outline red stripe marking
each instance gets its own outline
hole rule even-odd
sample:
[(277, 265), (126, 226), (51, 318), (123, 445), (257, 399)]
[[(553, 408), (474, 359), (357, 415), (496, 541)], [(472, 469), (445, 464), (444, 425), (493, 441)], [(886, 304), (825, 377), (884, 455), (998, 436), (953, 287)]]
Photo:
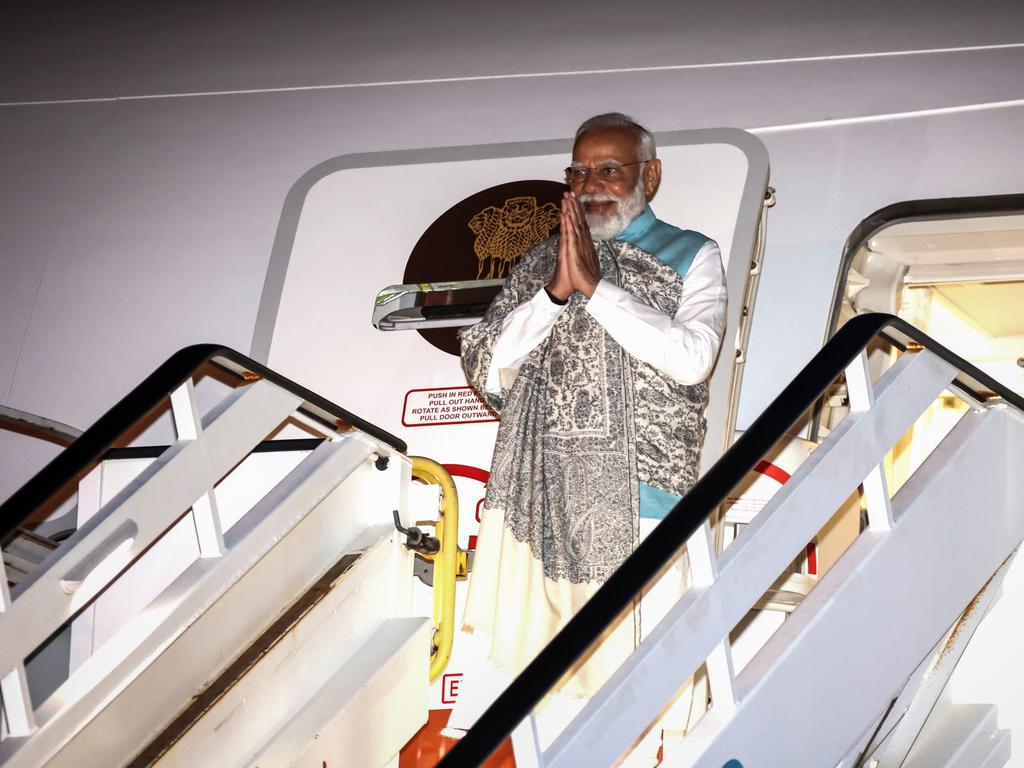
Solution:
[(485, 484), (489, 481), (489, 471), (474, 466), (458, 464), (444, 464), (445, 469), (453, 476), (464, 477), (476, 480)]
[(807, 545), (806, 555), (807, 563), (807, 574), (809, 575), (816, 576), (818, 572), (816, 546), (816, 545), (813, 541)]
[(792, 477), (789, 473), (777, 466), (766, 461), (762, 460), (755, 466), (754, 471), (765, 475), (775, 480), (781, 484), (785, 483)]
[(468, 538), (468, 550), (475, 550), (477, 546), (477, 542), (478, 536), (476, 535), (470, 535)]

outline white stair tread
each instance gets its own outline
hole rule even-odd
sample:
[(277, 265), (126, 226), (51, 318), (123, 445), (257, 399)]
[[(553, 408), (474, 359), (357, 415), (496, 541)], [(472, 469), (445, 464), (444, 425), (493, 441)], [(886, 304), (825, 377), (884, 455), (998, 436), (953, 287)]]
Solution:
[[(365, 530), (351, 549), (362, 554), (333, 584), (329, 591), (266, 649), (260, 652), (257, 660), (201, 714), (161, 757), (160, 766), (190, 766), (203, 759), (224, 767), (248, 765), (247, 755), (261, 746), (267, 734), (277, 732), (318, 695), (317, 691), (361, 653), (362, 646), (394, 613), (396, 606), (391, 598), (399, 572), (408, 577), (410, 568), (395, 563), (396, 549), (391, 540), (394, 531), (392, 526), (378, 526)], [(429, 642), (419, 651), (422, 664), (429, 664)]]
[(319, 768), (323, 765), (345, 764), (365, 766), (385, 766), (426, 721), (428, 709), (430, 622), (425, 618), (395, 618), (383, 623), (359, 650), (253, 758), (249, 764), (263, 768)]

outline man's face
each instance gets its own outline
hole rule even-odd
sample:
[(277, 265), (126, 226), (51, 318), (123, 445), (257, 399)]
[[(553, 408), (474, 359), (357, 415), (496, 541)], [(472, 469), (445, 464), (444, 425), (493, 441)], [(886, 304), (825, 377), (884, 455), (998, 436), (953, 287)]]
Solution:
[(586, 178), (570, 181), (570, 188), (581, 201), (592, 236), (596, 239), (609, 239), (617, 236), (642, 212), (647, 201), (653, 194), (660, 179), (660, 164), (657, 160), (641, 163), (637, 137), (633, 131), (611, 128), (589, 131), (580, 137), (573, 149), (572, 164), (587, 169)]

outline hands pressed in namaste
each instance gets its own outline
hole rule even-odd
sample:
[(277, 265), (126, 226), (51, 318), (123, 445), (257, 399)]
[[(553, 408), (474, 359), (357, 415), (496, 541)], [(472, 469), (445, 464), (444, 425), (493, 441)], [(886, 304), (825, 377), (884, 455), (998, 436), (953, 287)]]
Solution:
[(577, 197), (571, 191), (563, 194), (560, 218), (560, 232), (557, 267), (554, 277), (547, 287), (551, 294), (561, 300), (567, 300), (576, 290), (588, 297), (592, 296), (601, 277), (599, 261), (596, 253), (582, 206)]

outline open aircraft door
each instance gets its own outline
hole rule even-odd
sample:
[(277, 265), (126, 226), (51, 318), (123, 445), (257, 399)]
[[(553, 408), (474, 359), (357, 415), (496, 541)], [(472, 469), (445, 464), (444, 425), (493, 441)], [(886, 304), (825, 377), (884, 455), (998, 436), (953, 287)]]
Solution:
[[(411, 453), (429, 456), (444, 464), (455, 478), (462, 510), (458, 546), (473, 550), (496, 429), (496, 418), (468, 387), (457, 354), (456, 328), (476, 322), (520, 253), (549, 236), (557, 226), (555, 211), (572, 142), (568, 139), (340, 156), (314, 167), (297, 182), (286, 199), (266, 280), (253, 341), (253, 356), (323, 395), (343, 403), (408, 442)], [(703, 232), (719, 242), (727, 275), (729, 301), (726, 339), (713, 375), (702, 466), (706, 470), (720, 455), (731, 437), (763, 245), (765, 211), (770, 203), (767, 151), (756, 137), (734, 128), (657, 133), (658, 153), (664, 165), (663, 183), (651, 205), (658, 216), (669, 223)], [(462, 675), (467, 674), (457, 637), (451, 664), (433, 686), (431, 709), (449, 709), (457, 698)], [(460, 613), (465, 589), (460, 585), (457, 617)], [(427, 605), (431, 594), (425, 587), (420, 598)]]

